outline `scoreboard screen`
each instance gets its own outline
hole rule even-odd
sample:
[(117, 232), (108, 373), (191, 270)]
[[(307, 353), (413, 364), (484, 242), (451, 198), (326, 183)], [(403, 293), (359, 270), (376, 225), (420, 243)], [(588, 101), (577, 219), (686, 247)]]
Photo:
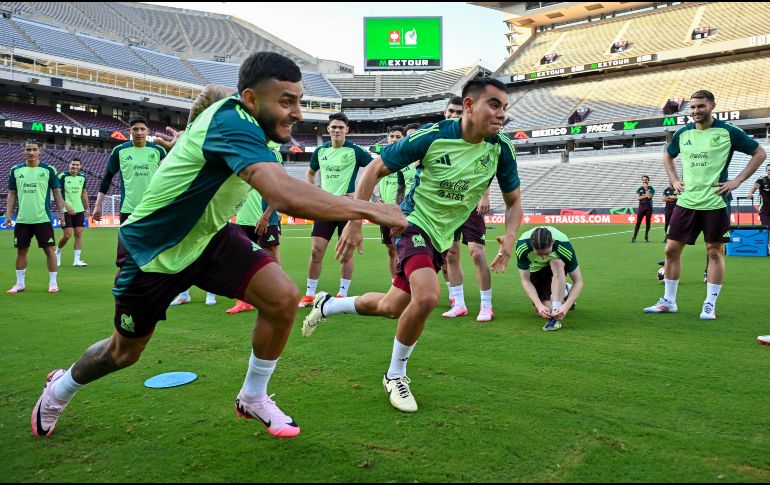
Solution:
[(437, 70), (442, 68), (442, 17), (366, 17), (364, 21), (364, 70)]

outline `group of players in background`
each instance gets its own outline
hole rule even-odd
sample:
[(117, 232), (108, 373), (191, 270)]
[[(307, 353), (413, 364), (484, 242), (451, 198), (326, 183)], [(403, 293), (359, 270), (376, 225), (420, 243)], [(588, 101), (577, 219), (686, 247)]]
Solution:
[[(132, 140), (114, 149), (92, 216), (101, 219), (101, 205), (114, 173), (121, 172), (123, 193), (118, 241), (118, 273), (113, 291), (116, 301), (113, 336), (92, 345), (71, 368), (52, 371), (30, 418), (34, 435), (49, 436), (70, 399), (83, 385), (136, 363), (168, 307), (192, 285), (239, 301), (228, 314), (258, 308), (246, 380), (234, 403), (238, 416), (258, 419), (274, 437), (286, 438), (298, 435), (301, 428), (267, 396), (267, 385), (288, 338), (298, 306), (312, 306), (301, 330), (307, 338), (331, 315), (352, 314), (398, 319), (389, 367), (381, 379), (392, 406), (406, 413), (418, 410), (405, 367), (429, 317), (439, 303), (440, 287), (435, 274), (445, 266), (452, 307), (442, 315), (451, 319), (467, 315), (460, 264), (459, 238), (469, 247), (479, 281), (481, 302), (477, 322), (492, 320), (491, 271), (504, 272), (511, 257), (516, 259), (522, 287), (545, 322), (544, 331), (558, 330), (584, 288), (575, 250), (566, 235), (553, 227), (539, 226), (517, 237), (523, 215), (520, 184), (512, 141), (501, 132), (509, 102), (505, 85), (492, 78), (474, 78), (464, 86), (461, 97), (450, 100), (443, 122), (388, 130), (388, 145), (375, 148), (376, 157), (344, 138), (349, 128), (345, 114), (333, 114), (327, 128), (332, 140), (314, 151), (305, 183), (288, 177), (269, 142), (288, 143), (292, 125), (300, 120), (301, 73), (293, 61), (272, 52), (251, 55), (241, 66), (237, 94), (218, 88), (206, 89), (193, 107), (187, 129), (159, 142), (170, 150), (146, 141), (146, 121), (131, 120)], [(761, 147), (737, 127), (711, 118), (716, 101), (709, 91), (697, 91), (690, 100), (694, 122), (677, 131), (663, 158), (673, 190), (679, 193), (667, 231), (665, 295), (645, 313), (677, 312), (676, 297), (683, 248), (703, 232), (709, 259), (709, 285), (700, 318), (713, 319), (724, 272), (723, 237), (730, 227), (724, 198), (755, 172), (766, 156)], [(64, 226), (76, 228), (77, 207), (61, 197), (61, 185), (52, 168), (39, 161), (39, 144), (29, 141), (24, 147), (26, 161), (10, 170), (7, 225), (18, 194), (19, 208), (16, 222), (17, 282), (9, 293), (25, 291), (26, 252), (34, 234), (46, 254), (54, 281), (56, 272), (48, 203), (51, 190), (61, 211), (73, 217)], [(277, 211), (314, 220), (306, 294), (303, 298), (279, 266)], [(391, 286), (387, 292), (347, 297), (352, 280), (354, 251), (362, 249), (362, 219), (378, 223), (387, 252)], [(491, 265), (486, 261), (483, 213), (489, 210), (489, 186), (496, 177), (506, 206), (505, 231)], [(317, 288), (323, 257), (335, 230), (340, 238), (334, 251), (343, 268), (336, 297)], [(736, 180), (727, 180), (727, 168), (734, 149), (753, 156)], [(685, 162), (681, 180), (672, 161), (679, 154)], [(639, 193), (640, 201), (654, 193), (647, 180)], [(770, 182), (756, 182), (764, 197)], [(380, 203), (370, 203), (377, 185)], [(316, 173), (321, 172), (321, 190), (315, 187)], [(74, 198), (87, 201), (83, 188)], [(226, 222), (236, 214), (239, 227)]]

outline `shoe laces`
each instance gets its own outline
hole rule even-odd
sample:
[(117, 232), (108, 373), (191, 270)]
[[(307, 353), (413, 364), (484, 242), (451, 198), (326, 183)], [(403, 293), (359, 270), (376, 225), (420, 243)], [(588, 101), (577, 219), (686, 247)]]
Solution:
[(400, 398), (406, 398), (410, 396), (410, 391), (408, 385), (412, 381), (406, 376), (396, 379), (396, 389), (399, 394)]
[(262, 411), (266, 413), (271, 421), (275, 419), (279, 421), (285, 421), (290, 419), (286, 414), (282, 412), (275, 402), (271, 398), (276, 394), (270, 394), (265, 401), (257, 403)]
[(665, 298), (660, 298), (656, 305), (657, 306), (669, 306), (670, 304), (670, 302)]

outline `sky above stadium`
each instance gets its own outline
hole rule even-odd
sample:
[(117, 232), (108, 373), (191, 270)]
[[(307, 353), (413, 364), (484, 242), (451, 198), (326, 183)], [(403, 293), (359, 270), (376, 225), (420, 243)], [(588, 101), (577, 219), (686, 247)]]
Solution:
[(247, 21), (318, 58), (335, 60), (353, 65), (356, 73), (363, 73), (363, 17), (403, 16), (443, 16), (443, 47), (444, 69), (452, 69), (478, 64), (491, 69), (496, 69), (506, 57), (504, 14), (494, 10), (463, 3), (400, 2), (346, 3), (200, 2), (176, 2), (170, 3), (148, 2), (158, 5), (232, 15)]

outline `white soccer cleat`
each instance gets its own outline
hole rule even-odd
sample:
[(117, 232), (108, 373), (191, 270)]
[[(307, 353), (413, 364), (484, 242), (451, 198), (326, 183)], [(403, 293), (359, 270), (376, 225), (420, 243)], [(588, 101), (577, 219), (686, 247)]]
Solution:
[(396, 408), (404, 412), (416, 412), (418, 408), (417, 404), (409, 388), (410, 380), (407, 376), (392, 379), (388, 379), (386, 374), (383, 378), (383, 385), (389, 396), (390, 403)]
[(713, 304), (707, 302), (704, 303), (700, 317), (701, 320), (716, 320), (715, 308)]
[(54, 283), (55, 284), (50, 284), (49, 282), (48, 292), (51, 293), (58, 293), (59, 291), (58, 285)]
[(24, 292), (26, 288), (24, 285), (15, 284), (12, 288), (6, 291), (7, 294), (16, 294), (22, 292)]
[(87, 263), (81, 260), (81, 261), (74, 262), (73, 265), (75, 267), (87, 267)]
[(323, 312), (323, 305), (328, 301), (332, 299), (332, 296), (327, 293), (322, 291), (315, 296), (312, 306), (312, 310), (304, 320), (302, 328), (302, 335), (305, 337), (310, 337), (313, 333), (319, 323), (325, 320), (326, 316)]
[(215, 295), (211, 293), (207, 293), (205, 304), (209, 306), (215, 305), (217, 304), (216, 295)]
[(441, 317), (450, 318), (454, 318), (468, 315), (467, 307), (455, 305), (448, 311), (443, 313)]
[(494, 313), (491, 307), (489, 307), (482, 305), (478, 316), (476, 320), (478, 322), (488, 322), (492, 320), (494, 316)]
[(666, 298), (661, 298), (655, 305), (645, 308), (644, 311), (646, 313), (674, 313), (678, 311), (676, 303), (669, 302)]
[(171, 307), (189, 303), (191, 302), (191, 298), (190, 297), (178, 296), (176, 299), (171, 302), (169, 306)]
[(764, 345), (770, 345), (770, 335), (765, 335), (763, 336), (758, 336), (757, 339), (758, 342)]

